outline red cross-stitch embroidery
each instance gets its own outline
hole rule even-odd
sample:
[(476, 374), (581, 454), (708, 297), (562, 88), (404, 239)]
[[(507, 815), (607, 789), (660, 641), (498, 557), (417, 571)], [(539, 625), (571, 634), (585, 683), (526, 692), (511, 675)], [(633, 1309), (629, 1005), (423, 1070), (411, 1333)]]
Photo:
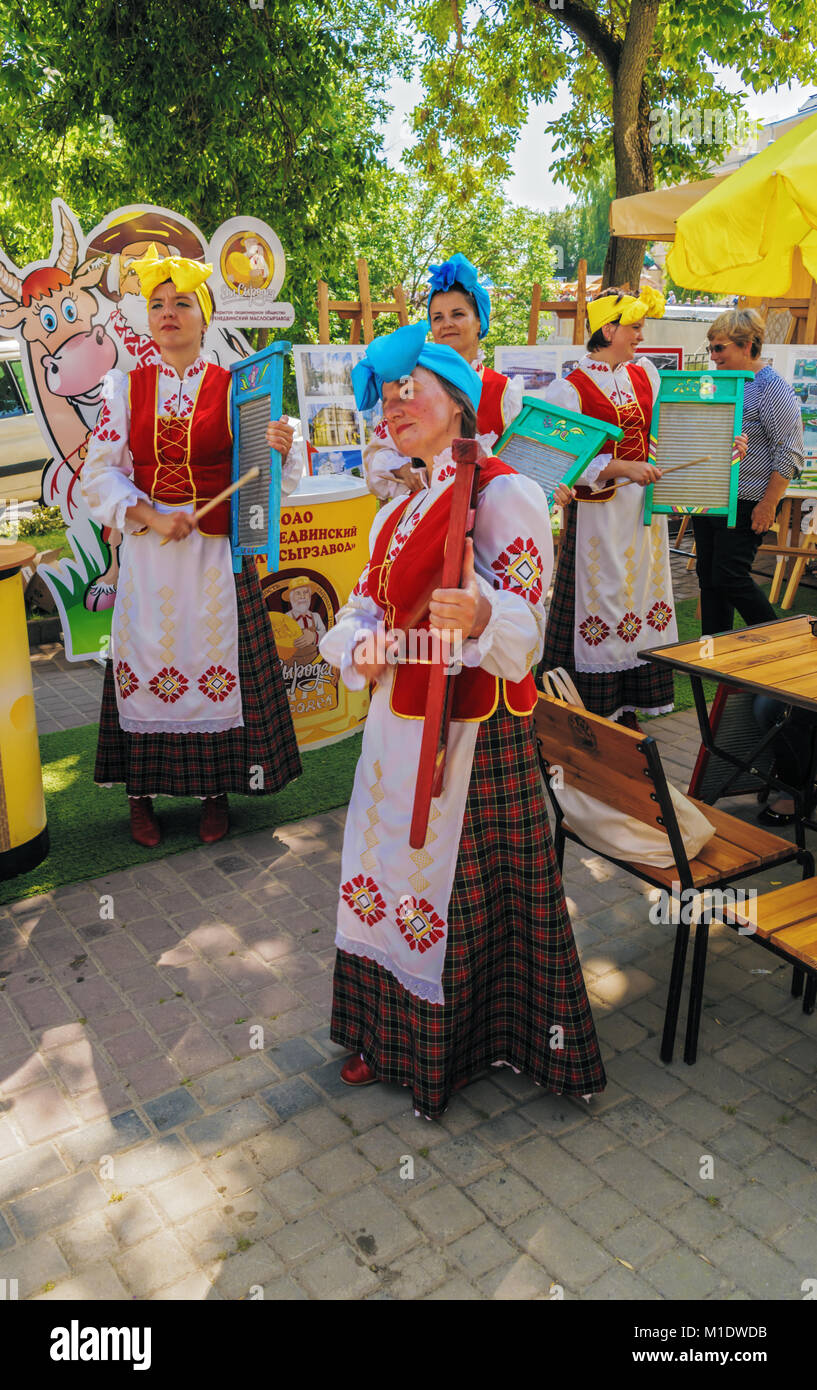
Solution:
[(642, 626), (641, 621), (635, 613), (631, 611), (625, 614), (617, 626), (617, 632), (622, 641), (629, 643), (635, 641), (639, 634)]
[(236, 681), (235, 675), (221, 665), (213, 665), (201, 675), (198, 681), (198, 687), (205, 696), (216, 703), (223, 701), (231, 694), (235, 687)]
[(184, 695), (189, 687), (189, 681), (185, 675), (173, 667), (164, 667), (149, 682), (150, 691), (165, 703), (174, 703)]
[(385, 902), (373, 878), (359, 874), (341, 886), (341, 894), (344, 901), (366, 925), (374, 925), (385, 917)]
[(136, 675), (125, 661), (119, 661), (116, 667), (116, 678), (122, 698), (125, 699), (139, 688), (139, 681)]
[(583, 640), (592, 647), (599, 645), (609, 636), (610, 628), (599, 615), (590, 615), (579, 625), (579, 632)]
[(498, 557), (492, 564), (491, 568), (499, 575), (499, 581), (494, 581), (496, 587), (501, 587), (521, 596), (536, 604), (541, 598), (543, 589), (542, 580), (543, 565), (541, 556), (531, 537), (525, 540), (518, 536)]
[(649, 625), (659, 631), (663, 631), (668, 625), (672, 618), (672, 609), (668, 603), (664, 601), (657, 601), (648, 612), (646, 616), (646, 620)]
[(445, 935), (444, 923), (429, 902), (422, 898), (418, 900), (407, 894), (401, 900), (397, 912), (397, 922), (400, 930), (412, 950), (417, 950), (422, 954)]

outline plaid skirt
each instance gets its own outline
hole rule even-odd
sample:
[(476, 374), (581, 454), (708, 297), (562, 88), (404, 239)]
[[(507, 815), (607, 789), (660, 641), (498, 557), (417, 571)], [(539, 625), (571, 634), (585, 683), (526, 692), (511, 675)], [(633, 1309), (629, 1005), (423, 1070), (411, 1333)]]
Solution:
[(674, 703), (674, 680), (672, 671), (649, 662), (639, 666), (614, 672), (589, 673), (576, 671), (574, 649), (575, 615), (575, 558), (577, 519), (577, 503), (566, 508), (552, 597), (548, 610), (543, 657), (538, 669), (539, 673), (561, 666), (570, 674), (584, 703), (589, 710), (604, 717), (611, 718), (626, 710), (658, 711)]
[(112, 662), (106, 662), (94, 780), (101, 784), (124, 783), (128, 796), (163, 795), (211, 796), (231, 792), (253, 796), (275, 793), (301, 773), (301, 762), (274, 640), (255, 564), (244, 560), (241, 573), (235, 575), (238, 623), (238, 656), (244, 726), (217, 733), (139, 734), (122, 731), (119, 721)]
[(585, 1094), (602, 1091), (606, 1078), (551, 839), (530, 717), (513, 717), (503, 706), (479, 728), (448, 918), (448, 936), (443, 975), (445, 1005), (432, 1005), (405, 991), (390, 973), (370, 960), (338, 951), (335, 965), (331, 1040), (361, 1054), (380, 1080), (411, 1086), (415, 1107), (428, 1116), (440, 1116), (454, 1088), (496, 1062), (507, 1062), (553, 1093)]

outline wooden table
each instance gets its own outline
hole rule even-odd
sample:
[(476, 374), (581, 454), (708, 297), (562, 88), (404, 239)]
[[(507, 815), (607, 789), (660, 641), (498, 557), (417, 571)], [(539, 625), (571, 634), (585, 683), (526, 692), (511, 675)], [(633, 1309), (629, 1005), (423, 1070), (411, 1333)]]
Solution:
[[(777, 539), (775, 543), (761, 545), (758, 552), (777, 555), (775, 569), (768, 596), (771, 603), (780, 605), (785, 612), (791, 608), (808, 561), (817, 557), (817, 488), (792, 485), (786, 492), (774, 524), (777, 531)], [(780, 595), (785, 580), (787, 580), (785, 592), (781, 602)]]
[[(691, 682), (703, 748), (735, 767), (736, 771), (720, 791), (723, 796), (742, 771), (757, 771), (752, 765), (789, 720), (795, 707), (811, 712), (817, 721), (817, 616), (800, 615), (710, 637), (702, 637), (694, 641), (638, 652), (639, 657), (687, 674)], [(715, 743), (703, 689), (703, 678), (779, 701), (785, 708), (783, 716), (743, 759)], [(795, 823), (798, 847), (804, 848), (804, 823), (817, 830), (817, 823), (804, 820), (802, 813), (802, 792), (771, 777), (772, 782), (795, 800)], [(807, 787), (813, 783), (815, 772), (815, 756), (813, 752)]]

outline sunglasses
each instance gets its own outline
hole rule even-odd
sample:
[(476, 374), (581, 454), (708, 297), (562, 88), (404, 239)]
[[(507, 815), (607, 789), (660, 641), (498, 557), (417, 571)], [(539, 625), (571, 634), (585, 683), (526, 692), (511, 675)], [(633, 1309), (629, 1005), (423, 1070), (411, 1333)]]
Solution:
[(730, 344), (709, 344), (709, 350), (711, 354), (718, 354), (725, 351)]

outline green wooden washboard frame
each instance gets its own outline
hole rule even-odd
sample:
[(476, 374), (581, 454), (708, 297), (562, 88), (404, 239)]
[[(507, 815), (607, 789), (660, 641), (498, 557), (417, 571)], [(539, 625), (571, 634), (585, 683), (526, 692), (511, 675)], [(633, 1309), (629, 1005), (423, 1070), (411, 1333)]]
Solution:
[(728, 527), (735, 526), (737, 506), (739, 459), (734, 447), (734, 438), (742, 430), (744, 383), (754, 375), (748, 372), (715, 370), (710, 373), (695, 371), (668, 371), (662, 372), (651, 423), (648, 458), (651, 464), (666, 467), (709, 454), (710, 461), (669, 475), (644, 489), (644, 524), (649, 525), (654, 514), (726, 515)]
[(266, 428), (270, 421), (279, 419), (282, 412), (283, 382), (283, 358), (292, 350), (289, 341), (277, 341), (256, 353), (231, 364), (231, 422), (233, 445), (231, 480), (235, 481), (256, 464), (260, 469), (260, 476), (233, 494), (231, 500), (231, 546), (233, 570), (239, 574), (245, 556), (266, 555), (269, 573), (275, 573), (279, 566), (282, 459), (280, 453), (270, 448), (266, 441)]
[(539, 398), (524, 396), (522, 410), (494, 447), (494, 454), (543, 488), (549, 503), (557, 486), (561, 483), (569, 487), (579, 478), (592, 459), (602, 451), (609, 440), (619, 440), (624, 432), (620, 428), (588, 416), (559, 407)]

